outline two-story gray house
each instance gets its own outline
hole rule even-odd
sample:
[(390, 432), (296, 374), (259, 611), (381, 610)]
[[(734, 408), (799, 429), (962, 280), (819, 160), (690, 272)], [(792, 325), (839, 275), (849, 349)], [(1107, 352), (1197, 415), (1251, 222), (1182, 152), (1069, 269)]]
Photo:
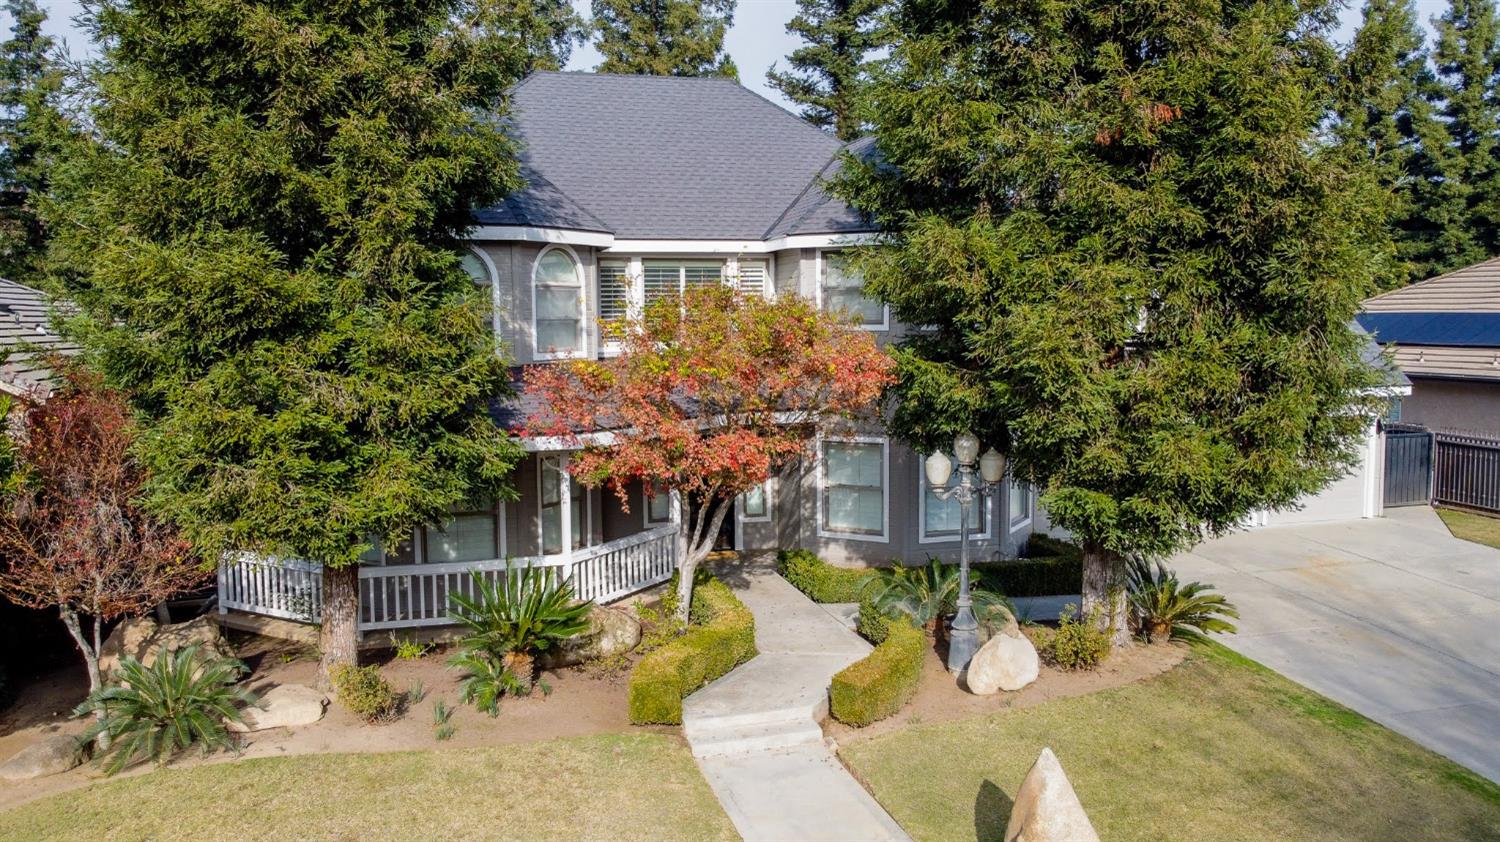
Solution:
[[(520, 143), (525, 188), (478, 214), (465, 267), (493, 295), (495, 328), (519, 366), (611, 355), (599, 325), (658, 298), (697, 284), (732, 284), (749, 295), (807, 297), (827, 309), (852, 314), (884, 344), (905, 331), (879, 302), (868, 299), (843, 252), (874, 234), (871, 221), (825, 193), (821, 186), (846, 148), (858, 154), (870, 146), (865, 140), (846, 145), (731, 80), (545, 72), (528, 76), (513, 92), (512, 129)], [(475, 568), (495, 569), (511, 559), (568, 568), (583, 595), (606, 602), (667, 578), (671, 572), (675, 513), (666, 495), (633, 488), (627, 513), (611, 491), (581, 488), (567, 473), (569, 453), (554, 442), (527, 440), (528, 454), (515, 479), (521, 499), (455, 515), (452, 521), (419, 531), (408, 543), (373, 552), (361, 572), (361, 628), (374, 629), (442, 623), (448, 590)], [(925, 487), (921, 456), (876, 428), (857, 434), (821, 434), (805, 457), (739, 500), (721, 538), (724, 548), (753, 551), (805, 546), (836, 562), (919, 562), (929, 555), (952, 558), (958, 549), (958, 502), (940, 500)], [(319, 597), (314, 570), (256, 560), (226, 567), (220, 581), (222, 608), (314, 620)], [(1033, 528), (1035, 503), (1029, 488), (1007, 483), (979, 511), (972, 545), (979, 557), (1015, 555)], [(513, 403), (496, 403), (496, 422), (510, 427), (520, 415)]]

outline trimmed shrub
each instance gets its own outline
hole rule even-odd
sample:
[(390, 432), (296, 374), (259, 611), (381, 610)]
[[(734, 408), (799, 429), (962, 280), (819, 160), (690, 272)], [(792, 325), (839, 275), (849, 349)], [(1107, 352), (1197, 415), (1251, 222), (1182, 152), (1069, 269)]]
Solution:
[(914, 695), (918, 685), (928, 642), (924, 633), (908, 622), (889, 622), (886, 639), (869, 656), (853, 664), (833, 677), (830, 688), (830, 712), (838, 721), (861, 728), (895, 713)]
[(1081, 548), (1071, 542), (1041, 533), (1033, 533), (1029, 535), (1024, 555), (1028, 558), (1038, 558), (1055, 557), (1072, 558), (1081, 560), (1082, 554)]
[(395, 719), (398, 715), (401, 698), (375, 665), (360, 667), (350, 664), (345, 664), (336, 668), (331, 677), (339, 702), (368, 723), (377, 723)]
[(1097, 628), (1098, 610), (1091, 611), (1089, 615), (1082, 617), (1075, 616), (1076, 606), (1069, 605), (1064, 608), (1059, 619), (1059, 626), (1040, 648), (1042, 654), (1053, 664), (1067, 670), (1095, 669), (1105, 658), (1111, 650), (1112, 630)]
[(680, 724), (684, 697), (755, 656), (754, 617), (722, 582), (711, 578), (695, 586), (692, 609), (696, 614), (701, 603), (708, 619), (702, 624), (689, 627), (686, 633), (642, 658), (630, 675), (628, 708), (631, 721), (636, 724)]
[(866, 596), (860, 600), (857, 628), (860, 634), (873, 644), (878, 645), (886, 640), (891, 619), (876, 603), (873, 598)]
[(987, 590), (1010, 597), (1024, 597), (1079, 594), (1082, 581), (1082, 555), (1073, 554), (984, 563), (974, 567), (978, 585)]
[(862, 590), (872, 577), (872, 571), (865, 568), (844, 568), (829, 564), (807, 549), (780, 550), (777, 557), (778, 570), (785, 579), (815, 602), (822, 603), (850, 603), (859, 601)]

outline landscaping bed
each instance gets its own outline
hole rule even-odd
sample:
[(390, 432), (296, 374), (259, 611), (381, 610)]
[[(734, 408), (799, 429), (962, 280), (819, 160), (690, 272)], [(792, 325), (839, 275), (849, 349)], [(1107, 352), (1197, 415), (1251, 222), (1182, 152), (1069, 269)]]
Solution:
[(545, 741), (505, 747), (373, 754), (329, 754), (220, 763), (134, 775), (0, 812), (0, 839), (127, 840), (349, 839), (354, 840), (467, 839), (513, 839), (730, 840), (738, 838), (681, 741), (663, 734), (637, 733)]
[[(1471, 840), (1500, 838), (1500, 787), (1376, 724), (1218, 645), (1194, 645), (1186, 662), (1151, 678), (1083, 696), (945, 722), (918, 719), (920, 701), (865, 732), (837, 731), (842, 758), (900, 823), (918, 840), (990, 840), (1002, 836), (1017, 786), (1044, 745), (1056, 752), (1101, 837), (1108, 840), (1270, 840)], [(1155, 652), (1188, 652), (1183, 646), (1137, 646), (1109, 658), (1101, 673)], [(1017, 697), (1043, 687), (1049, 676), (1044, 677)]]

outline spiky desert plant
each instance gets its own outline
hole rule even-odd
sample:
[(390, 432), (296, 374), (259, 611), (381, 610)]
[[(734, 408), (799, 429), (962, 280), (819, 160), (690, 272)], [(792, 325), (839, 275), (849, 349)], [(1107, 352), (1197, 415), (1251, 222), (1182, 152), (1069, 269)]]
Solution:
[(1153, 563), (1141, 558), (1131, 559), (1128, 569), (1127, 591), (1130, 608), (1139, 629), (1148, 642), (1171, 637), (1201, 639), (1206, 632), (1234, 633), (1237, 627), (1225, 618), (1239, 619), (1238, 611), (1222, 594), (1212, 593), (1213, 586), (1197, 582), (1180, 583), (1175, 573), (1159, 561)]
[(234, 749), (234, 739), (225, 728), (225, 721), (243, 722), (239, 705), (256, 704), (256, 696), (236, 685), (246, 666), (237, 660), (216, 656), (201, 656), (198, 644), (171, 651), (163, 649), (149, 668), (128, 655), (120, 661), (119, 683), (94, 692), (72, 712), (75, 717), (98, 715), (81, 739), (88, 742), (105, 737), (101, 756), (106, 774), (112, 775), (139, 760), (151, 759), (161, 766), (177, 753), (196, 744), (207, 754), (217, 749)]
[(485, 651), (529, 687), (534, 674), (534, 654), (548, 649), (560, 642), (588, 630), (591, 602), (577, 602), (570, 581), (545, 568), (509, 565), (503, 576), (488, 577), (477, 571), (471, 571), (471, 593), (450, 593), (450, 616), (469, 631), (463, 642), (464, 649)]
[[(870, 600), (877, 610), (889, 616), (899, 613), (911, 617), (914, 623), (935, 633), (941, 629), (941, 620), (956, 613), (960, 571), (956, 565), (946, 565), (933, 558), (927, 566), (910, 568), (897, 566), (880, 570), (866, 587), (862, 595)], [(975, 614), (982, 623), (1008, 622), (1014, 615), (1011, 605), (1005, 596), (970, 585)]]

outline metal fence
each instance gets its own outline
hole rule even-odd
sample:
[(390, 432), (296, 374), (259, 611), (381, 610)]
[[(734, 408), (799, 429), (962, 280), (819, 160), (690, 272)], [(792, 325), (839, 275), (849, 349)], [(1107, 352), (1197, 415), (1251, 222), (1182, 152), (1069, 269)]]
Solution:
[(1455, 433), (1435, 432), (1433, 436), (1433, 466), (1432, 502), (1440, 504), (1500, 513), (1500, 438)]
[(1385, 432), (1385, 459), (1383, 503), (1385, 507), (1428, 505), (1431, 499), (1432, 481), (1433, 433), (1422, 428), (1406, 425), (1388, 425)]

